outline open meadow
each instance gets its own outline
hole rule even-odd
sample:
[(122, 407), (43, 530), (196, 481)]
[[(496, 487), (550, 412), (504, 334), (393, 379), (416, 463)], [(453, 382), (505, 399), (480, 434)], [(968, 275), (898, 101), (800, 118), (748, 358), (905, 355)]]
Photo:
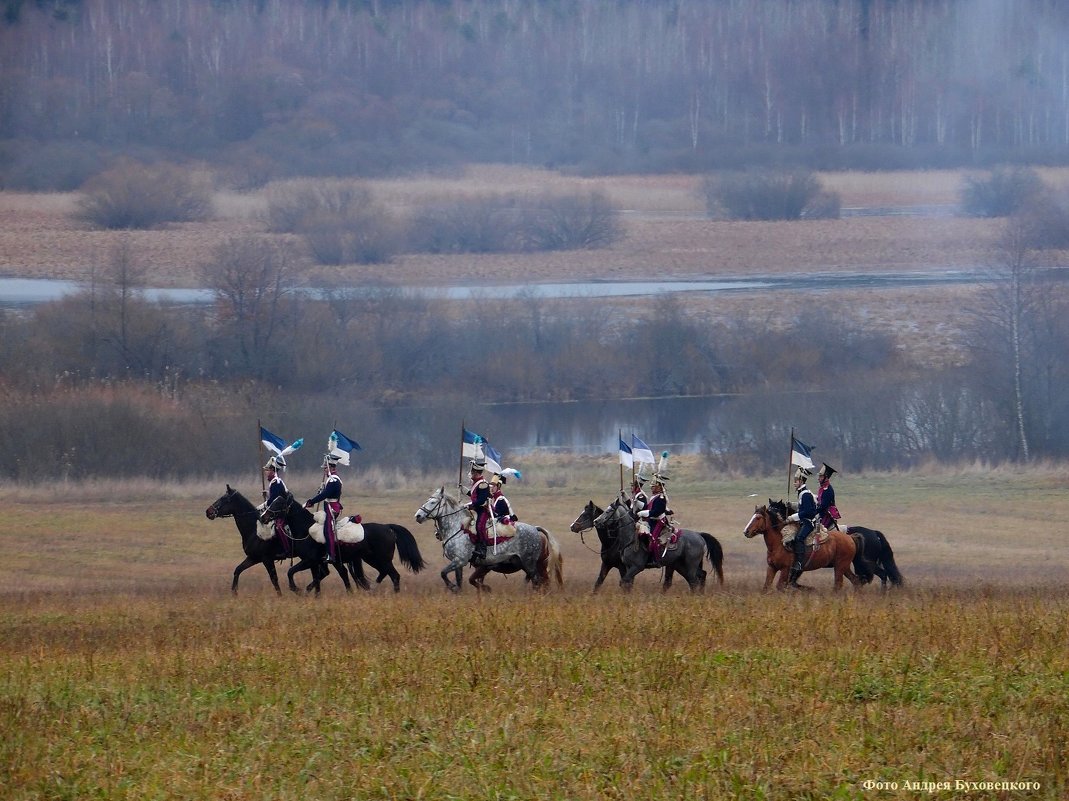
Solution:
[[(786, 477), (724, 477), (680, 456), (671, 492), (680, 522), (715, 535), (725, 550), (725, 584), (692, 597), (678, 579), (668, 595), (659, 593), (657, 570), (643, 573), (630, 596), (620, 592), (614, 572), (599, 595), (590, 594), (599, 561), (596, 535), (573, 535), (568, 526), (589, 499), (605, 504), (616, 490), (617, 467), (609, 460), (534, 461), (509, 494), (521, 517), (553, 531), (564, 550), (565, 587), (536, 595), (517, 576), (490, 575), (491, 595), (447, 594), (438, 573), (444, 563), (430, 523), (415, 525), (413, 512), (449, 475), (383, 478), (347, 473), (346, 506), (369, 520), (400, 522), (411, 529), (430, 568), (417, 576), (403, 569), (399, 595), (382, 585), (347, 597), (335, 575), (326, 581), (320, 598), (275, 595), (260, 566), (243, 573), (237, 598), (229, 593), (232, 569), (243, 556), (233, 520), (206, 520), (203, 510), (223, 492), (226, 479), (185, 484), (71, 484), (60, 491), (0, 487), (7, 518), (0, 578), (0, 761), (5, 799), (691, 798), (1064, 798), (1069, 790), (1069, 589), (1069, 550), (1065, 546), (1069, 476), (1057, 469), (844, 475), (835, 483), (845, 521), (882, 529), (892, 545), (907, 587), (885, 594), (875, 586), (833, 595), (829, 570), (803, 577), (813, 592), (761, 594), (765, 546), (740, 534), (757, 504), (785, 495)], [(316, 487), (312, 473), (288, 478), (298, 496)], [(231, 483), (252, 498), (260, 493), (251, 476)]]

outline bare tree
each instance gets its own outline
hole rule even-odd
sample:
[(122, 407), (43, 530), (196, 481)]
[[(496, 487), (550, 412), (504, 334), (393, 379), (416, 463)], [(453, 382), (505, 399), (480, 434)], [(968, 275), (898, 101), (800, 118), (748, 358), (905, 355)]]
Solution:
[(205, 285), (215, 292), (220, 331), (228, 348), (231, 340), (237, 351), (239, 367), (259, 378), (265, 377), (279, 349), (273, 339), (280, 330), (290, 309), (287, 298), (293, 291), (293, 279), (303, 259), (289, 243), (262, 237), (247, 237), (228, 240), (216, 250), (214, 260), (202, 269)]

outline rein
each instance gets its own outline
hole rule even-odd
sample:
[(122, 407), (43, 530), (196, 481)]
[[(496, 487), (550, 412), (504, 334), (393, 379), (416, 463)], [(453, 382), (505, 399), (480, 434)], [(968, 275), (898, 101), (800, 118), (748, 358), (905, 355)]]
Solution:
[(437, 500), (432, 510), (427, 510), (421, 505), (420, 510), (425, 512), (426, 519), (430, 519), (434, 521), (436, 528), (436, 534), (438, 539), (442, 542), (443, 548), (453, 539), (465, 531), (462, 526), (458, 526), (457, 530), (447, 537), (444, 534), (444, 528), (442, 524), (442, 518), (458, 513), (463, 510), (459, 508), (457, 510), (443, 514), (438, 513), (441, 509), (445, 500), (444, 496), (440, 496)]

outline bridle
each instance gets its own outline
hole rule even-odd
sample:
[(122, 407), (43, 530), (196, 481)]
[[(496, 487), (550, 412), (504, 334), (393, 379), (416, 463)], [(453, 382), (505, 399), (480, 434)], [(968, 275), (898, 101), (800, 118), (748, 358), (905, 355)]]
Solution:
[(258, 513), (255, 507), (249, 510), (237, 512), (232, 511), (224, 513), (219, 509), (223, 501), (231, 498), (235, 493), (231, 492), (213, 502), (208, 508), (212, 513), (210, 519), (233, 517), (236, 518), (240, 516), (257, 515)]
[(421, 505), (417, 511), (423, 513), (423, 519), (429, 519), (435, 522), (435, 537), (442, 543), (444, 547), (454, 538), (461, 534), (463, 531), (463, 526), (458, 526), (457, 530), (447, 537), (445, 535), (445, 529), (442, 523), (442, 519), (451, 515), (460, 513), (463, 509), (458, 509), (452, 512), (443, 512), (441, 511), (445, 501), (445, 493), (437, 494), (436, 501), (432, 509), (425, 508), (431, 499)]

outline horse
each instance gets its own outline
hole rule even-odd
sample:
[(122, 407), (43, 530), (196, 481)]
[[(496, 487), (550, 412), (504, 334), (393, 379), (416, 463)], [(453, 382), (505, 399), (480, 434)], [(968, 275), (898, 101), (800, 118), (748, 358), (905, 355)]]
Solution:
[[(206, 508), (205, 515), (210, 520), (226, 517), (233, 517), (239, 532), (246, 557), (234, 570), (231, 590), (236, 596), (240, 573), (256, 564), (263, 564), (277, 594), (281, 593), (274, 562), (294, 557), (298, 558), (301, 569), (311, 569), (313, 574), (313, 586), (317, 595), (320, 590), (320, 581), (330, 571), (322, 564), (325, 548), (313, 540), (288, 537), (285, 542), (282, 535), (276, 535), (269, 539), (262, 539), (257, 532), (260, 511), (239, 492), (227, 484), (225, 493)], [(343, 568), (337, 568), (347, 591), (351, 591), (348, 577)], [(299, 592), (291, 577), (288, 585), (292, 591)], [(291, 567), (290, 576), (295, 571)]]
[[(355, 581), (364, 589), (370, 589), (364, 576), (361, 561), (379, 571), (375, 583), (380, 583), (389, 575), (395, 592), (400, 592), (400, 575), (393, 563), (395, 550), (402, 564), (414, 574), (421, 572), (426, 566), (415, 539), (408, 529), (398, 524), (363, 522), (364, 539), (357, 544), (340, 540), (336, 542), (338, 562), (349, 567)], [(270, 518), (280, 517), (285, 520), (295, 539), (302, 538), (315, 543), (310, 530), (315, 521), (314, 515), (295, 500), (291, 491), (276, 499), (266, 512)], [(308, 567), (297, 565), (290, 569), (290, 582), (293, 574)]]
[(622, 588), (626, 591), (632, 590), (634, 577), (643, 570), (650, 567), (665, 567), (662, 589), (666, 591), (670, 589), (674, 573), (678, 572), (687, 582), (692, 593), (704, 590), (707, 573), (702, 566), (706, 554), (718, 575), (721, 585), (723, 581), (722, 567), (723, 553), (719, 542), (709, 534), (690, 530), (681, 530), (677, 547), (667, 551), (660, 560), (651, 561), (647, 547), (639, 541), (636, 528), (636, 520), (629, 509), (617, 499), (612, 502), (606, 510), (592, 521), (594, 528), (605, 528), (607, 538), (616, 540), (620, 559), (625, 567), (620, 582)]
[[(780, 573), (777, 589), (786, 587), (787, 573), (794, 560), (794, 554), (784, 546), (782, 532), (787, 520), (766, 506), (755, 507), (755, 513), (743, 530), (744, 537), (753, 538), (759, 534), (763, 535), (767, 551), (767, 569), (764, 587), (765, 592), (771, 587), (776, 574)], [(827, 541), (813, 549), (803, 564), (803, 572), (828, 567), (834, 568), (834, 590), (841, 590), (844, 576), (855, 586), (859, 586), (859, 581), (850, 568), (857, 550), (853, 540), (847, 533), (837, 530), (830, 530)]]
[[(891, 546), (881, 531), (860, 526), (846, 526), (843, 530), (855, 540), (856, 554), (853, 561), (853, 569), (862, 585), (870, 584), (875, 577), (880, 577), (883, 590), (888, 588), (888, 581), (894, 588), (903, 586), (904, 580), (897, 566)], [(769, 508), (785, 518), (795, 510), (794, 505), (781, 500), (775, 501), (769, 499)]]
[[(594, 528), (597, 532), (601, 546), (600, 553), (602, 563), (592, 591), (598, 592), (609, 572), (615, 568), (619, 573), (621, 586), (625, 586), (623, 580), (628, 568), (622, 557), (624, 544), (617, 535), (617, 529), (610, 530), (606, 525), (595, 526), (595, 521), (606, 511), (590, 500), (569, 528), (572, 532), (581, 534), (585, 531)], [(717, 575), (719, 584), (723, 586), (723, 551), (719, 542), (711, 535), (700, 532), (694, 532), (704, 539), (708, 538), (707, 542), (710, 561)]]
[[(493, 571), (507, 574), (521, 570), (536, 589), (543, 589), (549, 584), (551, 570), (559, 588), (563, 586), (563, 560), (557, 540), (543, 527), (517, 521), (515, 525), (516, 535), (510, 539), (488, 548), (487, 559), (476, 567), (468, 581), (477, 590), (491, 590), (482, 580), (488, 572)], [(420, 524), (429, 519), (434, 521), (436, 538), (442, 542), (443, 552), (449, 562), (440, 573), (447, 588), (453, 593), (460, 592), (463, 566), (471, 560), (475, 548), (467, 529), (474, 523), (471, 511), (441, 486), (416, 510), (415, 519)], [(454, 573), (455, 581), (450, 581), (449, 573)]]

